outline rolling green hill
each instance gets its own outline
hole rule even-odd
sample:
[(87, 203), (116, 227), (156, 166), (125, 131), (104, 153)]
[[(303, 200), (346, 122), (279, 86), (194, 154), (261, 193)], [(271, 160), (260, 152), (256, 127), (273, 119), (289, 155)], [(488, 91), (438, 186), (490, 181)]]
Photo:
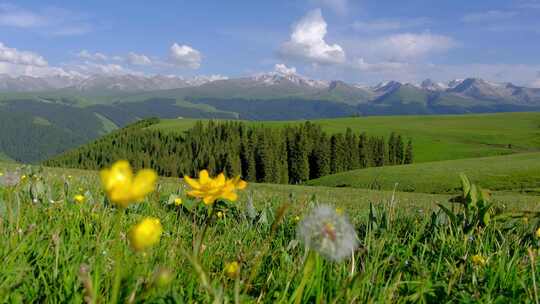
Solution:
[[(237, 114), (217, 110), (211, 106), (179, 101), (172, 99), (153, 99), (137, 102), (118, 104), (100, 104), (87, 105), (84, 101), (74, 98), (58, 98), (53, 96), (29, 97), (25, 99), (6, 99), (5, 93), (0, 99), (0, 154), (7, 158), (22, 162), (35, 163), (72, 148), (81, 145), (135, 121), (152, 116), (170, 118), (184, 117), (237, 119)], [(20, 93), (18, 97), (22, 97), (26, 94)]]
[(327, 176), (306, 182), (306, 184), (315, 186), (344, 187), (391, 190), (395, 188), (399, 191), (430, 193), (457, 193), (460, 187), (460, 181), (455, 177), (464, 172), (468, 177), (479, 185), (491, 190), (502, 191), (528, 192), (540, 195), (540, 153), (524, 153), (519, 154), (479, 158), (431, 162), (407, 165), (372, 168), (350, 171)]
[[(509, 113), (487, 114), (452, 115), (408, 116), (387, 116), (329, 119), (313, 120), (325, 130), (331, 133), (344, 132), (348, 126), (355, 131), (381, 136), (387, 136), (393, 131), (413, 140), (414, 145), (415, 163), (424, 162), (468, 158), (538, 151), (540, 150), (540, 113)], [(180, 132), (192, 127), (196, 120), (186, 119), (174, 119), (172, 120), (162, 120), (151, 128)], [(251, 124), (261, 124), (278, 127), (290, 124), (300, 123), (303, 121), (273, 121), (269, 122), (251, 122)]]

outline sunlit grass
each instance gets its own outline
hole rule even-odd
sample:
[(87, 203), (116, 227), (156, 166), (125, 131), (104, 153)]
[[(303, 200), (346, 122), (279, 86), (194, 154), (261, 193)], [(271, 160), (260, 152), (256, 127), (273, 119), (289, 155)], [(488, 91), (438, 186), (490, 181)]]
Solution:
[[(529, 217), (497, 222), (467, 234), (451, 225), (441, 213), (431, 213), (437, 210), (436, 203), (448, 201), (449, 196), (369, 191), (365, 190), (277, 185), (249, 185), (234, 204), (219, 205), (222, 216), (211, 216), (200, 252), (199, 261), (215, 294), (209, 293), (202, 285), (200, 276), (181, 250), (191, 251), (207, 214), (203, 203), (186, 196), (187, 187), (178, 179), (163, 179), (158, 182), (157, 190), (140, 203), (130, 206), (119, 218), (116, 206), (104, 203), (105, 197), (96, 172), (55, 169), (39, 173), (39, 179), (30, 174), (27, 180), (14, 189), (2, 188), (0, 208), (0, 257), (3, 263), (0, 275), (0, 298), (7, 302), (58, 302), (83, 303), (86, 296), (88, 302), (103, 303), (111, 299), (117, 265), (115, 253), (122, 255), (118, 298), (122, 302), (210, 302), (218, 298), (224, 301), (286, 303), (300, 299), (302, 303), (323, 302), (329, 303), (370, 302), (534, 302), (538, 291), (537, 283), (540, 266), (538, 259), (539, 240), (535, 234), (540, 222), (532, 213)], [(309, 259), (302, 242), (296, 241), (296, 226), (319, 202), (339, 207), (351, 220), (358, 236), (359, 246), (351, 259), (335, 262), (316, 256), (302, 292), (298, 292)], [(159, 219), (163, 232), (158, 242), (145, 251), (134, 251), (130, 246), (128, 232), (134, 225), (149, 217)], [(537, 197), (500, 194), (494, 198), (498, 209), (539, 211)], [(85, 196), (84, 202), (75, 202), (74, 197), (79, 194)], [(232, 262), (238, 263), (237, 272), (228, 270)], [(43, 186), (42, 195), (35, 192), (39, 181)], [(194, 203), (196, 212), (189, 212), (186, 206)], [(182, 198), (182, 204), (174, 204), (175, 196)], [(472, 256), (481, 256), (485, 263), (480, 263)], [(117, 242), (115, 227), (121, 232)], [(252, 199), (255, 209), (248, 203)]]

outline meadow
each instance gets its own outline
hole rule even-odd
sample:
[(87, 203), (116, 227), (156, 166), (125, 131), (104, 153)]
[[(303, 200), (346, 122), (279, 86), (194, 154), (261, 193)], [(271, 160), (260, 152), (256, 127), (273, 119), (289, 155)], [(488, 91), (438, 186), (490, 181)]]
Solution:
[[(331, 133), (343, 132), (350, 127), (354, 132), (365, 132), (370, 135), (387, 137), (393, 131), (413, 140), (415, 163), (502, 155), (526, 152), (540, 151), (540, 113), (535, 112), (527, 113), (508, 113), (457, 115), (389, 116), (376, 116), (310, 120), (322, 127), (324, 131)], [(150, 128), (174, 132), (184, 131), (192, 127), (197, 120), (193, 119), (163, 119), (159, 124), (151, 126)], [(305, 121), (283, 121), (245, 122), (249, 124), (279, 127), (301, 123)]]
[[(0, 274), (0, 299), (5, 303), (52, 302), (89, 303), (117, 302), (134, 303), (208, 302), (219, 303), (374, 303), (513, 302), (538, 303), (538, 275), (540, 268), (540, 223), (538, 197), (516, 194), (494, 193), (492, 198), (472, 184), (464, 184), (460, 202), (448, 203), (452, 196), (357, 189), (261, 184), (250, 184), (244, 189), (237, 181), (231, 184), (239, 195), (237, 200), (219, 199), (209, 204), (186, 194), (195, 187), (179, 179), (160, 179), (154, 188), (145, 182), (118, 195), (106, 178), (103, 186), (96, 172), (48, 168), (22, 168), (18, 180), (6, 179), (17, 165), (3, 163), (0, 214), (0, 254), (3, 270)], [(159, 229), (142, 229), (141, 224), (148, 218), (159, 219)], [(138, 204), (127, 204), (135, 199), (132, 195), (144, 197)], [(135, 232), (144, 231), (142, 238)]]
[(485, 157), (410, 164), (410, 165), (376, 167), (350, 171), (322, 177), (318, 179), (308, 181), (306, 184), (315, 186), (342, 187), (353, 187), (358, 188), (391, 190), (396, 188), (400, 191), (428, 193), (457, 193), (461, 186), (457, 178), (460, 173), (464, 173), (481, 186), (492, 190), (534, 194), (538, 195), (540, 188), (540, 153), (521, 153), (510, 155)]

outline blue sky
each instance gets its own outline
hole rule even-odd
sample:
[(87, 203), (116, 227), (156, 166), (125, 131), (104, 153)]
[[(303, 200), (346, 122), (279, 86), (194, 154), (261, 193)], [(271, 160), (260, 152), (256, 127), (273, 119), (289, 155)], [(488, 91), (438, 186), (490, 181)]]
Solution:
[(404, 1), (366, 0), (231, 1), (32, 1), (0, 2), (0, 72), (14, 75), (79, 74), (171, 74), (189, 77), (200, 75), (216, 75), (235, 77), (276, 70), (285, 73), (295, 72), (316, 79), (341, 79), (346, 81), (369, 84), (391, 79), (416, 83), (428, 77), (439, 81), (468, 77), (480, 77), (493, 81), (509, 81), (519, 84), (540, 87), (540, 0), (439, 1), (415, 0)]

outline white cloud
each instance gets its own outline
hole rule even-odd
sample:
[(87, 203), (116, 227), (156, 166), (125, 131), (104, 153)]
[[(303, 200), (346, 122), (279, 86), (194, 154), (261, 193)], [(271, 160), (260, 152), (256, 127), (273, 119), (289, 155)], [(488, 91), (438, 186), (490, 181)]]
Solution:
[(52, 29), (49, 34), (53, 36), (75, 36), (82, 35), (88, 33), (92, 31), (92, 27), (88, 24), (79, 24), (77, 25), (67, 25), (63, 27), (56, 29)]
[(328, 44), (325, 40), (327, 32), (327, 22), (323, 19), (320, 8), (310, 12), (295, 24), (289, 41), (285, 42), (281, 47), (280, 52), (283, 56), (295, 58), (315, 63), (324, 64), (333, 64), (345, 62), (345, 53), (341, 46), (337, 44)]
[(353, 62), (352, 67), (365, 72), (380, 72), (393, 71), (397, 71), (405, 69), (409, 67), (409, 63), (387, 61), (374, 63), (369, 63), (364, 60), (364, 58), (360, 58)]
[(365, 73), (359, 75), (356, 69), (351, 69), (351, 75), (359, 76), (359, 80), (370, 82), (386, 80), (394, 80), (404, 82), (419, 83), (426, 78), (430, 78), (436, 81), (448, 81), (454, 79), (460, 79), (472, 77), (479, 78), (495, 82), (511, 82), (517, 85), (533, 87), (531, 86), (536, 86), (540, 87), (540, 78), (536, 74), (540, 69), (540, 65), (512, 64), (457, 64), (453, 65), (443, 64), (418, 63), (414, 64), (404, 64), (402, 68), (393, 70), (391, 69), (372, 69), (364, 70)]
[(15, 64), (32, 66), (43, 67), (48, 65), (47, 61), (40, 55), (32, 52), (26, 51), (20, 51), (14, 48), (7, 47), (2, 43), (0, 43), (0, 61)]
[(30, 30), (44, 34), (56, 36), (68, 36), (85, 34), (91, 31), (93, 27), (86, 21), (87, 17), (77, 13), (64, 9), (52, 7), (47, 7), (40, 9), (34, 9), (30, 10), (14, 5), (4, 3), (0, 5), (0, 25), (4, 26)]
[(518, 0), (517, 3), (518, 1), (517, 7), (523, 9), (540, 9), (540, 0)]
[(297, 71), (295, 67), (289, 67), (284, 64), (275, 64), (274, 69), (275, 72), (284, 75), (292, 75), (296, 74), (296, 70)]
[(108, 56), (102, 53), (98, 52), (92, 53), (87, 50), (81, 50), (77, 55), (77, 57), (88, 60), (95, 61), (104, 61), (108, 60)]
[(133, 52), (129, 52), (127, 58), (128, 62), (133, 65), (138, 65), (145, 66), (150, 65), (152, 64), (152, 60), (148, 57), (145, 55), (141, 54), (137, 54)]
[(468, 14), (462, 17), (462, 21), (468, 23), (485, 22), (496, 21), (507, 20), (512, 18), (516, 16), (518, 12), (511, 11), (489, 10), (491, 11), (476, 13)]
[(54, 75), (71, 75), (71, 73), (66, 71), (63, 69), (58, 67), (42, 66), (34, 66), (28, 65), (14, 64), (6, 62), (0, 62), (0, 74), (6, 74), (12, 77), (24, 76), (39, 77)]
[(402, 29), (422, 26), (431, 22), (428, 18), (415, 18), (413, 19), (404, 19), (400, 20), (396, 19), (381, 19), (365, 21), (355, 21), (352, 25), (353, 29), (359, 32), (370, 32), (389, 31), (393, 31)]
[(440, 35), (436, 35), (428, 33), (419, 34), (409, 33), (405, 33), (403, 34), (397, 34), (383, 37), (372, 42), (368, 47), (371, 48), (371, 51), (379, 56), (384, 56), (386, 60), (396, 61), (400, 61), (408, 59), (412, 59), (425, 56), (429, 54), (446, 51), (458, 45), (451, 37)]
[(47, 20), (43, 16), (30, 11), (19, 8), (13, 5), (7, 4), (0, 4), (0, 24), (4, 26), (9, 26), (13, 27), (26, 28), (41, 26), (47, 23)]
[(175, 43), (170, 47), (169, 56), (170, 62), (175, 65), (181, 67), (186, 67), (196, 69), (200, 67), (202, 59), (201, 53), (197, 50), (187, 45), (180, 45)]
[(77, 64), (73, 64), (66, 66), (69, 70), (73, 70), (85, 75), (108, 75), (108, 76), (129, 74), (142, 75), (142, 73), (132, 70), (126, 68), (121, 65), (117, 64), (109, 63), (98, 63), (89, 61), (85, 61), (85, 62)]
[(312, 3), (330, 8), (332, 10), (338, 14), (343, 15), (347, 14), (348, 8), (348, 0), (311, 0)]

